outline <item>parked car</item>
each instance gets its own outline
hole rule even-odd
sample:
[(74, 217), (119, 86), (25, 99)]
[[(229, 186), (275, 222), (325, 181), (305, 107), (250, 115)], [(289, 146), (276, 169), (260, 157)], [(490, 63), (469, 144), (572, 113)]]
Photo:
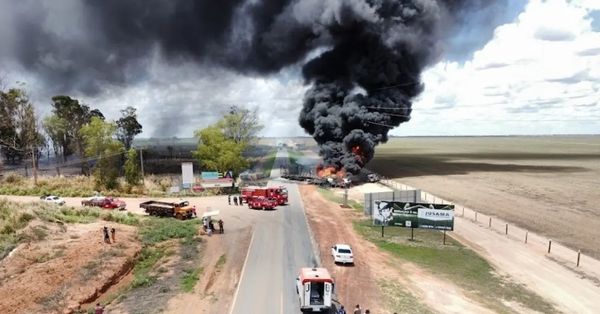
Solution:
[(346, 244), (337, 244), (333, 246), (332, 245), (331, 251), (334, 261), (334, 263), (350, 264), (354, 263), (352, 250), (350, 246)]
[(57, 196), (51, 195), (46, 195), (48, 196), (43, 196), (39, 198), (44, 202), (51, 203), (53, 203), (59, 205), (64, 205), (65, 203), (65, 201), (61, 198)]
[(94, 196), (87, 199), (81, 201), (82, 206), (94, 206), (109, 209), (114, 209), (125, 210), (126, 206), (125, 202), (118, 199), (112, 197), (98, 196)]

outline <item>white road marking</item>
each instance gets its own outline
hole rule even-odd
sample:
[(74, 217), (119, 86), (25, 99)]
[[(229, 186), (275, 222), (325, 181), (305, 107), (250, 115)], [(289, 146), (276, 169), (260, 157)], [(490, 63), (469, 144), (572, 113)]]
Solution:
[(240, 275), (237, 286), (236, 291), (234, 295), (233, 301), (231, 304), (231, 308), (229, 312), (231, 314), (232, 314), (236, 304), (236, 301), (242, 281), (247, 263), (250, 252), (252, 246), (255, 233), (255, 231), (253, 230), (250, 243), (248, 247), (247, 253), (245, 259)]

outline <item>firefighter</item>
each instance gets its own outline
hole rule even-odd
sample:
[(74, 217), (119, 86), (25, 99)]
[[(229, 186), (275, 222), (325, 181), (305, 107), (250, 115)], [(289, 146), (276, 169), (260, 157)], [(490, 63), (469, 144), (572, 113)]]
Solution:
[(224, 226), (223, 228), (224, 223), (223, 223), (222, 219), (219, 219), (218, 221), (219, 229), (219, 233), (222, 233), (220, 234), (224, 233)]
[(238, 203), (238, 199), (237, 196), (235, 196), (233, 197), (234, 203), (237, 207)]
[(242, 195), (238, 196), (239, 201), (239, 205), (242, 206), (243, 204), (243, 200), (241, 196)]
[(104, 226), (103, 228), (104, 242), (109, 244), (111, 243), (110, 240), (108, 227)]

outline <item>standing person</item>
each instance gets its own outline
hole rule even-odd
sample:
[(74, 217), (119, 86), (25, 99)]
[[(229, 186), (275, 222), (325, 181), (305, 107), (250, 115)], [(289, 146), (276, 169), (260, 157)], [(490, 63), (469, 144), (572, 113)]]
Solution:
[(113, 228), (111, 228), (111, 234), (112, 242), (115, 243), (116, 243), (115, 237), (116, 231), (116, 230), (113, 226)]
[(197, 217), (196, 207), (195, 204), (192, 208), (192, 213), (194, 217)]
[(239, 205), (242, 206), (243, 204), (243, 200), (241, 196), (242, 195), (238, 196), (239, 201)]
[(228, 194), (228, 204), (231, 205), (231, 194)]
[(97, 303), (95, 309), (95, 314), (103, 314), (104, 312), (104, 306), (100, 306), (102, 305), (99, 303)]
[(340, 308), (337, 313), (338, 314), (346, 314), (346, 312), (343, 305), (342, 304)]
[(219, 231), (222, 235), (224, 233), (224, 229), (223, 224), (224, 224), (222, 219), (219, 219), (218, 223), (219, 227)]
[(238, 203), (238, 200), (237, 196), (233, 196), (234, 203), (237, 207)]
[(362, 314), (362, 311), (359, 304), (357, 304), (354, 310), (353, 314)]
[(216, 230), (214, 228), (214, 224), (212, 220), (212, 218), (209, 222), (209, 229), (214, 230), (212, 231)]
[(108, 227), (104, 226), (103, 229), (104, 238), (104, 242), (109, 244), (111, 243), (110, 240), (109, 234)]

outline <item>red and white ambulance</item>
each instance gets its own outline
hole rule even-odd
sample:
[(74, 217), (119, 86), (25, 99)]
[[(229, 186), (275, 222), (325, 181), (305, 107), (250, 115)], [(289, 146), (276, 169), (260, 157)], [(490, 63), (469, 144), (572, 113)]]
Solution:
[(334, 292), (334, 282), (326, 268), (301, 268), (299, 275), (296, 279), (296, 288), (299, 298), (301, 311), (326, 312), (330, 310), (332, 306), (332, 300)]

